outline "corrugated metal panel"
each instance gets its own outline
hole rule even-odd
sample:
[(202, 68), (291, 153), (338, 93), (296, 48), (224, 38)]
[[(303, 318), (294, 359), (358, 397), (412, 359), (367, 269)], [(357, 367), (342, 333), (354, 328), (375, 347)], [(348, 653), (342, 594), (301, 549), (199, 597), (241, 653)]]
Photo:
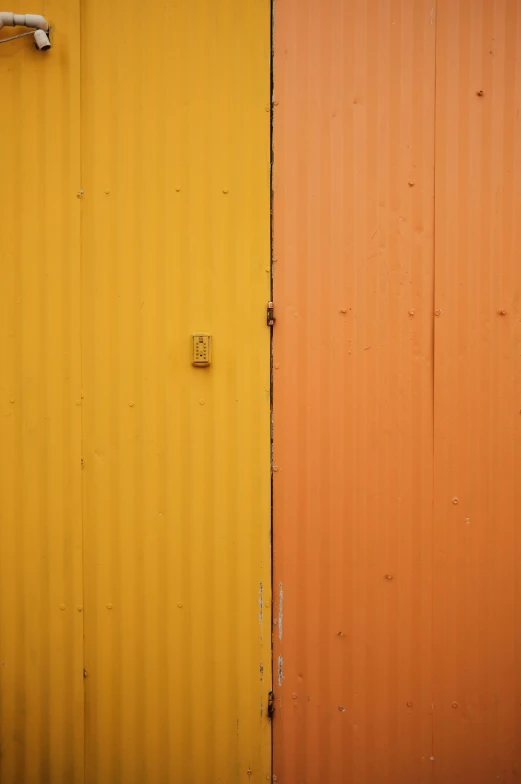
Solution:
[[(76, 608), (82, 604), (80, 423), (80, 306), (80, 204), (76, 196), (79, 184), (79, 3), (48, 0), (40, 8), (55, 25), (53, 39), (56, 47), (48, 55), (36, 52), (29, 38), (0, 45), (0, 146), (2, 151), (0, 174), (0, 214), (3, 218), (0, 245), (0, 442), (2, 446), (0, 469), (0, 776), (2, 782), (66, 784), (83, 781), (83, 616)], [(13, 34), (13, 28), (3, 28), (2, 38)]]
[(435, 667), (435, 782), (515, 782), (521, 774), (521, 600), (520, 564), (521, 454), (521, 223), (521, 4), (516, 0), (439, 0), (437, 28), (436, 193), (435, 444), (435, 579), (434, 612)]
[(274, 773), (279, 784), (331, 782), (426, 782), (432, 779), (431, 655), (432, 371), (434, 88), (434, 20), (430, 1), (374, 0), (343, 3), (332, 0), (286, 0), (275, 6), (274, 255), (274, 298), (277, 318), (274, 336), (274, 540), (276, 714), (274, 736)]
[[(86, 701), (86, 780), (92, 784), (160, 782), (265, 782), (270, 773), (270, 726), (265, 712), (270, 683), (269, 331), (264, 318), (269, 289), (269, 158), (270, 12), (268, 0), (196, 0), (184, 3), (148, 2), (144, 18), (142, 4), (117, 0), (110, 5), (113, 24), (106, 24), (106, 2), (92, 0), (82, 6), (83, 264), (85, 593)], [(209, 371), (191, 367), (190, 335), (197, 330), (213, 333), (215, 362)]]

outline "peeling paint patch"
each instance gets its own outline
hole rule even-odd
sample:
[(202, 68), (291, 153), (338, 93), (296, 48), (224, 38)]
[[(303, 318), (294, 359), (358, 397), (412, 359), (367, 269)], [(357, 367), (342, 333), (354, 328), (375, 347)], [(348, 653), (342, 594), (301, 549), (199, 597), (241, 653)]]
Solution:
[(279, 601), (278, 624), (278, 630), (279, 640), (282, 640), (283, 628), (283, 584), (284, 583), (280, 582), (279, 587)]
[(283, 659), (282, 655), (279, 655), (278, 660), (278, 684), (281, 688), (282, 685), (284, 676), (283, 675)]

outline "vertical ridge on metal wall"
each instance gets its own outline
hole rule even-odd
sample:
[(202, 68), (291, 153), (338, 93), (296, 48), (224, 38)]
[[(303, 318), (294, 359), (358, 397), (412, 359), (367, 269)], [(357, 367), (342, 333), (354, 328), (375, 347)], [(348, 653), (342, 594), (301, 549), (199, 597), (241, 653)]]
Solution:
[[(83, 615), (81, 545), (80, 357), (79, 172), (79, 3), (47, 0), (44, 12), (53, 25), (51, 52), (37, 52), (30, 37), (0, 45), (0, 150), (0, 213), (3, 221), (0, 248), (0, 446), (0, 781), (27, 784), (80, 784), (83, 780)], [(12, 28), (3, 28), (2, 38), (13, 34)]]
[[(270, 16), (268, 0), (198, 0), (178, 3), (148, 2), (146, 12), (136, 1), (111, 3), (111, 23), (99, 24), (106, 16), (106, 4), (92, 0), (82, 4), (83, 256), (83, 296), (85, 365), (84, 442), (85, 581), (88, 598), (85, 616), (87, 781), (93, 784), (255, 782), (270, 776), (270, 727), (267, 715), (270, 667), (269, 332), (265, 316), (269, 290), (269, 226)], [(200, 331), (213, 334), (213, 361), (210, 369), (191, 366), (191, 334)]]
[(521, 426), (521, 224), (521, 4), (515, 0), (439, 0), (437, 26), (435, 381), (435, 494), (434, 695), (435, 781), (445, 784), (460, 782), (517, 781), (521, 771), (521, 594), (520, 590)]
[(434, 108), (434, 17), (431, 2), (303, 0), (275, 3), (274, 64), (274, 298), (277, 319), (274, 334), (274, 666), (276, 705), (274, 732), (274, 772), (280, 784), (354, 781), (358, 784), (432, 781), (431, 563), (432, 559), (432, 345)]

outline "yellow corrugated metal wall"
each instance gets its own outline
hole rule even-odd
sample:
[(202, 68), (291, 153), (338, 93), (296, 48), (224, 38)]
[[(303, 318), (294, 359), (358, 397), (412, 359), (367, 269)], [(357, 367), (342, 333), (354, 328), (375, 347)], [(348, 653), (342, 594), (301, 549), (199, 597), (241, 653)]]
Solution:
[[(270, 615), (267, 609), (259, 620), (260, 586), (266, 605), (270, 599), (269, 383), (269, 333), (264, 316), (269, 290), (269, 111), (270, 13), (268, 0), (201, 0), (172, 4), (149, 1), (145, 20), (141, 3), (119, 0), (110, 5), (117, 25), (99, 25), (107, 4), (100, 0), (82, 4), (82, 213), (83, 409), (86, 696), (86, 781), (95, 784), (118, 782), (264, 782), (270, 771), (270, 729), (265, 710), (270, 683)], [(189, 336), (195, 330), (213, 333), (214, 363), (210, 370), (192, 368)]]
[[(270, 6), (268, 0), (193, 0), (177, 4), (122, 2), (86, 0), (74, 5), (58, 0), (38, 7), (55, 25), (53, 50), (38, 56), (27, 39), (1, 46), (2, 96), (2, 161), (1, 325), (2, 369), (0, 385), (2, 451), (0, 512), (3, 525), (0, 573), (2, 713), (1, 782), (161, 783), (265, 782), (270, 773), (270, 727), (266, 712), (271, 682), (270, 592), (269, 333), (264, 316), (269, 293)], [(214, 362), (210, 370), (191, 367), (190, 335), (197, 330), (213, 333)]]
[[(57, 23), (52, 56), (37, 53), (27, 38), (0, 46), (0, 211), (2, 226), (0, 242), (0, 445), (0, 780), (2, 784), (83, 781), (83, 680), (82, 597), (80, 422), (80, 284), (80, 204), (77, 195), (80, 167), (80, 105), (79, 2), (46, 1), (46, 16)], [(1, 34), (13, 35), (12, 27)]]

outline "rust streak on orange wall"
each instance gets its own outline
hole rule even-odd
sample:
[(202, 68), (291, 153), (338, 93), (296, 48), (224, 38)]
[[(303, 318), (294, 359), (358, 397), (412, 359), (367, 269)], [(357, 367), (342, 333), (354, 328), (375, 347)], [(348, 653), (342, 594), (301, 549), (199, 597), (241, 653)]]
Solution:
[(275, 676), (274, 773), (279, 784), (334, 782), (419, 784), (432, 781), (431, 582), (432, 542), (433, 407), (432, 386), (434, 135), (434, 20), (430, 2), (305, 0), (286, 0), (275, 5), (274, 210), (274, 458), (278, 471), (274, 472)]

